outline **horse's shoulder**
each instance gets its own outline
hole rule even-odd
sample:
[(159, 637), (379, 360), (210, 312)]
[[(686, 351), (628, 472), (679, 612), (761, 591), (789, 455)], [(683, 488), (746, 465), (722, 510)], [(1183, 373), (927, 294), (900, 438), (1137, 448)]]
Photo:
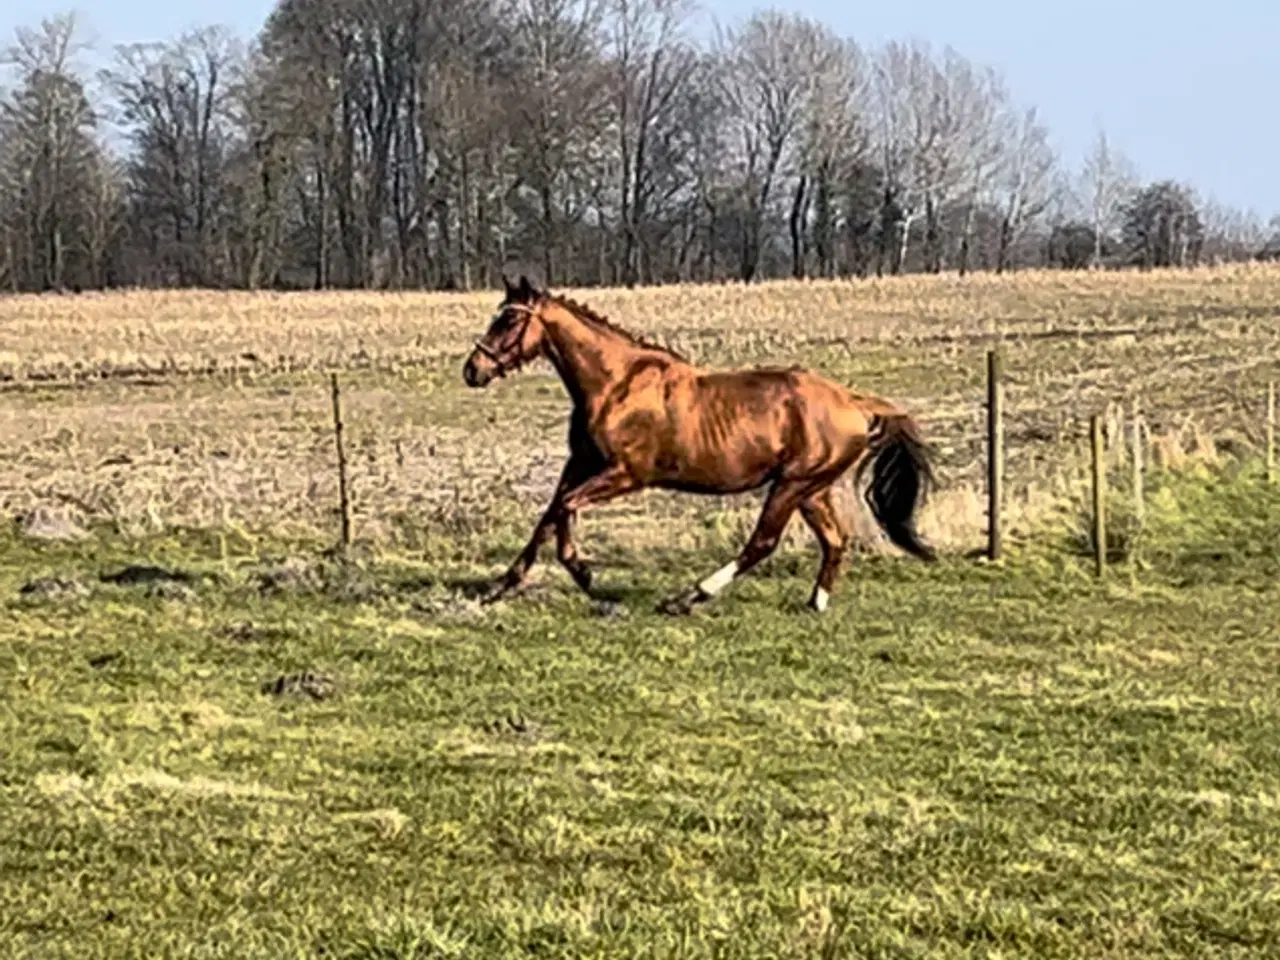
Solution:
[(637, 358), (624, 369), (620, 376), (605, 388), (595, 401), (596, 409), (602, 413), (608, 411), (616, 412), (661, 403), (660, 397), (664, 394), (664, 385), (673, 382), (670, 376), (671, 362), (660, 354), (648, 354)]

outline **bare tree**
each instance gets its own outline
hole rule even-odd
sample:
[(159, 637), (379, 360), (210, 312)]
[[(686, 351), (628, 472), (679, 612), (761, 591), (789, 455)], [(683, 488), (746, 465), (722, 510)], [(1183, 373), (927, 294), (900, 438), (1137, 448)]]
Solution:
[(233, 128), (229, 113), (232, 82), (241, 60), (240, 44), (221, 28), (207, 28), (188, 33), (171, 43), (128, 45), (118, 49), (115, 67), (101, 74), (115, 97), (117, 115), (134, 147), (128, 166), (134, 201), (134, 235), (157, 267), (164, 282), (177, 285), (206, 284), (219, 278), (220, 242), (216, 235), (223, 212), (224, 169)]
[(1202, 205), (1201, 216), (1204, 229), (1204, 243), (1202, 255), (1205, 260), (1213, 263), (1234, 262), (1252, 259), (1266, 246), (1267, 232), (1264, 222), (1255, 210), (1241, 210), (1210, 199)]
[(975, 91), (961, 134), (960, 159), (964, 171), (960, 188), (963, 210), (956, 257), (958, 271), (963, 277), (969, 270), (975, 227), (979, 211), (996, 205), (995, 188), (999, 180), (1010, 134), (1007, 109), (1008, 95), (1002, 79), (988, 71), (981, 75), (981, 87)]
[(566, 217), (583, 211), (570, 200), (581, 185), (576, 179), (591, 159), (590, 142), (599, 136), (605, 123), (608, 100), (607, 71), (602, 58), (602, 4), (597, 0), (515, 0), (509, 33), (517, 61), (518, 81), (511, 119), (511, 138), (519, 154), (518, 189), (531, 195), (546, 284), (557, 282), (557, 237)]
[(1124, 207), (1134, 191), (1136, 177), (1132, 163), (1122, 152), (1111, 144), (1105, 130), (1100, 129), (1085, 160), (1082, 172), (1082, 193), (1085, 198), (1094, 232), (1094, 268), (1101, 267), (1105, 237), (1119, 227)]
[(223, 211), (219, 234), (225, 271), (235, 285), (251, 289), (276, 284), (288, 257), (285, 247), (290, 207), (289, 187), (299, 176), (299, 153), (296, 145), (304, 139), (306, 127), (296, 127), (283, 99), (277, 96), (276, 86), (279, 76), (260, 48), (251, 52), (230, 85), (228, 113), (235, 135), (228, 138), (220, 181)]
[(896, 234), (897, 248), (890, 267), (894, 273), (906, 266), (912, 225), (923, 215), (924, 227), (923, 259), (925, 268), (934, 272), (942, 267), (945, 249), (943, 217), (960, 196), (973, 193), (974, 183), (983, 178), (969, 170), (975, 160), (976, 130), (990, 122), (992, 91), (997, 84), (992, 72), (979, 70), (953, 50), (945, 47), (938, 59), (926, 43), (891, 43), (882, 50), (875, 65), (880, 159), (885, 183), (881, 221), (882, 253), (889, 251), (889, 237)]
[(1271, 218), (1265, 229), (1265, 238), (1260, 248), (1255, 254), (1256, 259), (1264, 261), (1273, 261), (1280, 260), (1280, 213)]
[(20, 29), (4, 60), (17, 71), (18, 87), (0, 103), (0, 224), (3, 229), (3, 263), (11, 289), (44, 290), (98, 283), (97, 251), (89, 248), (88, 241), (95, 215), (102, 214), (97, 177), (107, 172), (96, 133), (96, 118), (74, 60), (81, 48), (75, 16), (65, 15), (43, 21), (38, 29)]
[(994, 81), (948, 46), (943, 51), (940, 61), (923, 71), (924, 83), (914, 87), (909, 101), (916, 137), (914, 145), (917, 155), (915, 165), (916, 191), (922, 202), (925, 228), (924, 249), (925, 269), (934, 273), (942, 268), (944, 250), (942, 217), (970, 177), (966, 176), (966, 165), (973, 159), (968, 150), (971, 145), (972, 131), (982, 126), (991, 110), (990, 88)]
[(127, 177), (123, 164), (102, 150), (94, 150), (85, 169), (85, 202), (82, 240), (86, 259), (84, 272), (85, 286), (101, 289), (120, 283), (124, 270), (120, 255), (121, 246), (127, 231)]
[(883, 182), (878, 229), (877, 275), (882, 274), (887, 265), (891, 273), (898, 273), (905, 265), (911, 225), (915, 216), (916, 199), (913, 190), (916, 179), (914, 168), (917, 157), (911, 119), (912, 94), (925, 83), (925, 74), (931, 66), (919, 48), (891, 42), (874, 56), (873, 65), (877, 154)]
[[(421, 146), (414, 146), (413, 123), (407, 124), (402, 140), (414, 157), (424, 210), (411, 225), (424, 262), (435, 261), (438, 284), (470, 289), (476, 281), (489, 286), (506, 254), (506, 242), (519, 233), (509, 210), (509, 197), (521, 187), (519, 158), (508, 147), (510, 124), (516, 115), (505, 112), (499, 105), (523, 97), (522, 81), (527, 65), (518, 61), (492, 4), (461, 0), (436, 7), (432, 28), (435, 39), (421, 47), (424, 64), (415, 98)], [(429, 253), (434, 239), (436, 255)]]
[[(75, 47), (60, 21), (20, 33), (0, 108), (0, 283), (15, 290), (111, 283), (460, 288), (491, 285), (510, 259), (541, 262), (545, 282), (587, 284), (820, 276), (1078, 263), (1083, 232), (1091, 232), (1094, 265), (1142, 232), (1146, 260), (1191, 260), (1201, 245), (1193, 220), (1163, 215), (1177, 204), (1149, 204), (1143, 227), (1132, 215), (1132, 168), (1101, 132), (1071, 195), (1065, 195), (1047, 132), (1033, 109), (1015, 108), (999, 74), (951, 50), (912, 41), (865, 49), (811, 19), (774, 10), (755, 13), (701, 45), (690, 30), (694, 0), (279, 0), (248, 52), (222, 27), (192, 31), (166, 43), (122, 47), (105, 77), (109, 99), (97, 105), (64, 52)], [(1203, 210), (1203, 255), (1223, 260), (1269, 253), (1257, 219), (1210, 205)], [(113, 114), (127, 136), (118, 154), (99, 143), (98, 106)]]
[(728, 142), (730, 135), (729, 125), (722, 121), (726, 113), (724, 91), (718, 79), (722, 65), (715, 55), (702, 54), (682, 102), (683, 128), (687, 131), (688, 139), (683, 161), (690, 181), (683, 208), (684, 240), (681, 261), (682, 278), (708, 281), (720, 276), (719, 266), (728, 211), (733, 208), (735, 193), (730, 170)]
[(797, 278), (807, 275), (810, 240), (819, 274), (830, 277), (836, 271), (836, 239), (840, 224), (840, 198), (857, 171), (866, 163), (871, 153), (870, 128), (867, 115), (868, 70), (862, 50), (851, 41), (843, 41), (826, 28), (817, 27), (807, 52), (811, 81), (804, 103), (804, 115), (799, 137), (798, 160), (789, 219), (792, 275)]
[(766, 225), (778, 180), (794, 167), (805, 106), (809, 102), (814, 80), (813, 66), (819, 59), (820, 31), (810, 21), (798, 16), (769, 11), (752, 16), (740, 29), (727, 31), (720, 44), (721, 64), (718, 81), (723, 95), (730, 132), (731, 162), (735, 165), (745, 214), (738, 276), (749, 283), (759, 270)]
[(1045, 212), (1054, 198), (1057, 159), (1048, 139), (1048, 132), (1038, 119), (1036, 109), (1032, 107), (1022, 111), (1013, 118), (1007, 148), (998, 180), (998, 190), (1000, 197), (1000, 227), (996, 267), (996, 272), (1003, 272), (1007, 266), (1011, 247), (1016, 243), (1027, 223)]
[[(294, 177), (286, 188), (295, 210), (298, 245), (297, 259), (310, 268), (314, 288), (323, 289), (334, 283), (334, 215), (340, 175), (354, 176), (354, 162), (349, 150), (355, 148), (350, 126), (355, 123), (348, 87), (348, 63), (354, 55), (349, 29), (330, 0), (282, 0), (270, 14), (260, 36), (262, 59), (257, 69), (264, 95), (257, 103), (262, 116), (255, 119), (278, 130), (293, 161)], [(357, 272), (350, 233), (343, 238), (343, 282), (351, 282)], [(355, 218), (348, 210), (343, 220), (354, 228)], [(350, 181), (344, 196), (351, 198)]]
[(679, 126), (688, 118), (681, 115), (681, 99), (698, 66), (698, 57), (682, 31), (692, 4), (687, 0), (610, 0), (609, 13), (610, 52), (616, 73), (613, 89), (613, 122), (618, 137), (617, 192), (622, 235), (621, 278), (628, 285), (645, 281), (650, 273), (650, 249), (664, 238), (655, 235), (648, 218), (653, 205), (665, 206), (686, 185), (680, 177), (671, 148), (681, 146), (689, 134)]

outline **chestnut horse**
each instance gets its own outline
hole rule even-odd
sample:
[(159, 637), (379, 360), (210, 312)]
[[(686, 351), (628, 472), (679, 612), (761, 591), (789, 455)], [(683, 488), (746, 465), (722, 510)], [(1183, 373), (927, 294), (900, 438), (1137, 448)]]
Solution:
[(550, 533), (556, 533), (559, 560), (582, 590), (591, 595), (591, 572), (574, 543), (572, 527), (578, 511), (647, 487), (706, 494), (737, 494), (770, 485), (756, 527), (736, 559), (659, 608), (667, 613), (687, 613), (772, 554), (796, 510), (818, 538), (823, 559), (808, 606), (820, 612), (826, 609), (851, 532), (832, 502), (832, 485), (856, 463), (858, 478), (869, 464), (873, 472), (865, 497), (877, 522), (895, 545), (924, 560), (935, 560), (935, 552), (918, 538), (912, 521), (933, 480), (926, 448), (909, 414), (877, 396), (854, 393), (805, 368), (759, 368), (733, 371), (699, 368), (671, 351), (632, 336), (578, 303), (537, 289), (523, 275), (515, 286), (504, 277), (505, 298), (466, 362), (462, 375), (468, 387), (481, 388), (538, 357), (545, 357), (558, 373), (573, 403), (568, 436), (569, 454), (553, 496), (524, 550), (483, 597), (491, 603), (520, 586)]

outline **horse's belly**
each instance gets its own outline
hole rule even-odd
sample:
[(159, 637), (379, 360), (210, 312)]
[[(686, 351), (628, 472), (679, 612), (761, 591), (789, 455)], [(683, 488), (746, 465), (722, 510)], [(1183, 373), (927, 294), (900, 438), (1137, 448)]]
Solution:
[(702, 479), (688, 475), (676, 475), (653, 484), (654, 487), (685, 493), (720, 495), (727, 495), (748, 492), (759, 488), (769, 481), (769, 475), (765, 474), (749, 477), (727, 478), (722, 477)]

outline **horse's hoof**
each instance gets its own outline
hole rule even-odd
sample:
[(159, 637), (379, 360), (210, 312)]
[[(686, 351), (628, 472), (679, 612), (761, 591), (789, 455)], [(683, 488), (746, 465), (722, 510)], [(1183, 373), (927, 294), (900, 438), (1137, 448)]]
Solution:
[(595, 600), (592, 606), (592, 611), (594, 615), (603, 618), (616, 618), (625, 617), (627, 614), (626, 608), (618, 601), (606, 599)]
[(505, 598), (516, 589), (517, 585), (504, 577), (494, 582), (479, 596), (479, 603), (485, 606), (493, 604)]
[(594, 597), (592, 590), (593, 577), (592, 572), (587, 566), (583, 565), (568, 568), (573, 580), (580, 589), (589, 596)]
[(830, 595), (823, 588), (817, 587), (807, 604), (809, 609), (819, 614), (825, 613), (829, 607)]
[(658, 606), (658, 612), (672, 616), (681, 616), (690, 614), (699, 600), (703, 599), (700, 591), (696, 589), (687, 593), (667, 599)]

